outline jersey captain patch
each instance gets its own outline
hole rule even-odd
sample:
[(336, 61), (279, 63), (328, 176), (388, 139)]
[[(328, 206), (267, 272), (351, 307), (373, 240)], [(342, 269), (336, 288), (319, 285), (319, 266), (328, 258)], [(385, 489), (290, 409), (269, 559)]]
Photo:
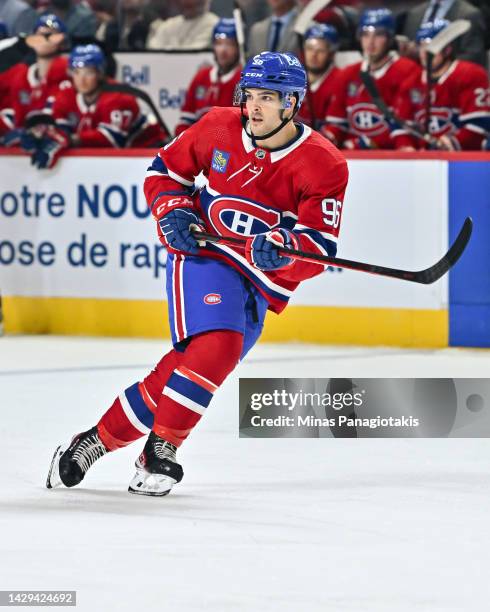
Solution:
[(212, 161), (211, 165), (212, 169), (219, 173), (225, 173), (227, 168), (228, 163), (230, 158), (230, 154), (222, 151), (218, 149), (214, 149), (212, 156)]

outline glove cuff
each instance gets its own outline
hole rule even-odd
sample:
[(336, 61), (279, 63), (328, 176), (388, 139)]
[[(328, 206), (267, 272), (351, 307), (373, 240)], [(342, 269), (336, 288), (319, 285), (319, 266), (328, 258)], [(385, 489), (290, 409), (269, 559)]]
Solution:
[(169, 197), (168, 195), (163, 195), (154, 202), (152, 209), (153, 217), (158, 221), (171, 211), (180, 208), (190, 208), (195, 210), (192, 198), (188, 196)]
[[(282, 228), (275, 230), (280, 233), (282, 240), (282, 244), (277, 245), (285, 251), (292, 249), (297, 250), (299, 247), (299, 241), (297, 237), (294, 232)], [(282, 269), (289, 269), (294, 265), (296, 260), (294, 258), (290, 258), (285, 254), (283, 252), (282, 256), (288, 258), (289, 262)], [(275, 232), (273, 231), (270, 236), (273, 237)]]

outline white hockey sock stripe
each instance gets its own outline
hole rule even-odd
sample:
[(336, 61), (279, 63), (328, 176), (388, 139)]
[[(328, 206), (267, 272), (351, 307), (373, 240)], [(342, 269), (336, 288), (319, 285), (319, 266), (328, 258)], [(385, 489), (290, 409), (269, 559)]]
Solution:
[(193, 401), (189, 398), (172, 389), (166, 386), (163, 390), (163, 394), (178, 403), (182, 405), (190, 410), (199, 414), (203, 415), (206, 408)]
[(150, 428), (146, 427), (137, 417), (132, 409), (126, 396), (124, 392), (118, 397), (120, 402), (123, 410), (127, 418), (133, 427), (143, 434), (147, 434), (150, 430)]

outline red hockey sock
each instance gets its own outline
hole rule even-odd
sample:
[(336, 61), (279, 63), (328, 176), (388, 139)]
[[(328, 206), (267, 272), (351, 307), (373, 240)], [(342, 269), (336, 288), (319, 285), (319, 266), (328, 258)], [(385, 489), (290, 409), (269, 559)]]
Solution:
[(211, 400), (214, 393), (237, 364), (242, 351), (243, 337), (240, 333), (227, 330), (216, 330), (193, 337), (165, 385), (156, 409), (153, 430), (156, 434), (175, 445), (180, 446), (200, 419)]
[(174, 349), (165, 355), (146, 378), (142, 382), (136, 383), (127, 389), (117, 398), (109, 409), (102, 417), (97, 425), (99, 436), (106, 447), (111, 451), (123, 447), (148, 434), (153, 425), (155, 411), (163, 389), (168, 379), (178, 365), (183, 355)]

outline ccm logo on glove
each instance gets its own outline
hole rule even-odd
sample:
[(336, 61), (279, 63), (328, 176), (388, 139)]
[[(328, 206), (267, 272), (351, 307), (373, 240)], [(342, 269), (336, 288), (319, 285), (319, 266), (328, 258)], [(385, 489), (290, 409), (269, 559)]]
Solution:
[(166, 201), (160, 204), (155, 210), (154, 215), (159, 220), (163, 215), (167, 214), (171, 210), (177, 208), (193, 208), (193, 200), (188, 197), (177, 197)]

